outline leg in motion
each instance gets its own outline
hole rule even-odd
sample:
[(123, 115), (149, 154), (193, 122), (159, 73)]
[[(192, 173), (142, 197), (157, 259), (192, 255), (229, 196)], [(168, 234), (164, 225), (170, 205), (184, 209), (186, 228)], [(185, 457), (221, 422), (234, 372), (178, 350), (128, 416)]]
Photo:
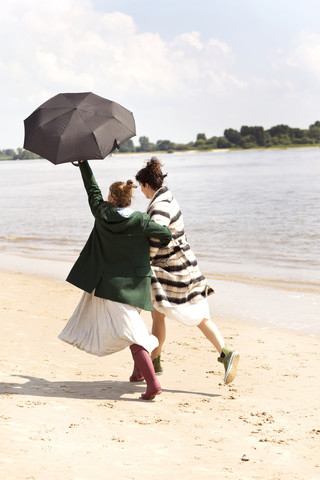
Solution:
[(215, 324), (211, 320), (205, 319), (198, 325), (198, 327), (206, 337), (215, 347), (219, 353), (218, 361), (224, 365), (225, 372), (224, 381), (227, 384), (231, 383), (234, 379), (236, 374), (239, 357), (239, 353), (233, 349), (233, 351), (226, 348), (223, 338)]
[(134, 382), (142, 382), (144, 381), (144, 377), (136, 362), (134, 360), (134, 366), (132, 374), (129, 379), (129, 381), (133, 383)]
[(146, 381), (147, 385), (147, 391), (141, 395), (141, 398), (145, 400), (151, 400), (155, 398), (155, 396), (161, 393), (161, 386), (156, 376), (150, 354), (142, 347), (136, 344), (132, 344), (130, 348), (134, 361), (141, 372)]
[(155, 310), (152, 313), (152, 318), (153, 322), (152, 329), (152, 334), (157, 337), (159, 342), (159, 346), (155, 349), (153, 351), (151, 354), (152, 359), (155, 371), (158, 375), (163, 373), (163, 369), (161, 365), (161, 354), (163, 345), (165, 341), (166, 336), (166, 332), (165, 315)]
[(197, 326), (205, 336), (214, 346), (220, 355), (225, 345), (224, 340), (219, 330), (215, 324), (209, 319), (203, 319), (201, 323)]

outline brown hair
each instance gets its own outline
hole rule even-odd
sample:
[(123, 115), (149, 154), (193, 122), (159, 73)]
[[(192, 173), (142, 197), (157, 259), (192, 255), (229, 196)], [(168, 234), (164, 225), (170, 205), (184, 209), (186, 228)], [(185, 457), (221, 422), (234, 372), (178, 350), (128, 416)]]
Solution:
[(115, 182), (110, 186), (109, 191), (114, 201), (114, 205), (117, 207), (126, 207), (131, 204), (132, 194), (132, 189), (138, 187), (129, 179), (126, 183), (119, 181)]
[(163, 165), (157, 157), (153, 156), (147, 163), (145, 167), (140, 170), (135, 176), (136, 180), (144, 186), (147, 182), (153, 190), (157, 190), (162, 187), (163, 181), (167, 174), (163, 174), (161, 168)]

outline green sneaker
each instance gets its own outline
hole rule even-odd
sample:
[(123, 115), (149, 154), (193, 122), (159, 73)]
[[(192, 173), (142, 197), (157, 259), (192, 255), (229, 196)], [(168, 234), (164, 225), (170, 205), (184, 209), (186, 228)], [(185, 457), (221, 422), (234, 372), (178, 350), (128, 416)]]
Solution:
[(163, 369), (161, 363), (161, 357), (159, 354), (159, 356), (152, 360), (154, 367), (154, 368), (156, 375), (160, 375), (163, 374)]
[(236, 374), (237, 368), (238, 363), (240, 355), (236, 350), (232, 351), (224, 347), (222, 351), (224, 355), (223, 358), (221, 355), (218, 359), (218, 361), (223, 364), (225, 369), (225, 373), (224, 382), (227, 384), (231, 383), (234, 379)]

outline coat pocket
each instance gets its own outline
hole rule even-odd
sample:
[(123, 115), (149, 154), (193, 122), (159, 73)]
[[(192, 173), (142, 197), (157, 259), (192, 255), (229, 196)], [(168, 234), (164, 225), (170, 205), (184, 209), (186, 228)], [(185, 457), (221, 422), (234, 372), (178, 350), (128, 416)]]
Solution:
[(152, 271), (150, 267), (151, 266), (144, 266), (142, 267), (136, 267), (135, 272), (137, 277), (151, 277), (152, 275)]

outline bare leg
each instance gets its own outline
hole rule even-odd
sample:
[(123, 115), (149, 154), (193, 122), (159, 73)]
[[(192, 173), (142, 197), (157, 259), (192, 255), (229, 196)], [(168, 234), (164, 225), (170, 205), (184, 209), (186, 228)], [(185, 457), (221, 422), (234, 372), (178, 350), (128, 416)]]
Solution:
[(165, 315), (155, 310), (152, 313), (153, 324), (152, 327), (152, 334), (157, 337), (159, 342), (159, 346), (153, 350), (151, 354), (151, 358), (154, 359), (158, 357), (161, 353), (163, 345), (165, 341), (166, 336), (166, 332)]
[(198, 326), (198, 327), (205, 336), (214, 346), (217, 350), (220, 356), (223, 347), (225, 346), (224, 340), (217, 327), (210, 319), (203, 319), (203, 320)]

